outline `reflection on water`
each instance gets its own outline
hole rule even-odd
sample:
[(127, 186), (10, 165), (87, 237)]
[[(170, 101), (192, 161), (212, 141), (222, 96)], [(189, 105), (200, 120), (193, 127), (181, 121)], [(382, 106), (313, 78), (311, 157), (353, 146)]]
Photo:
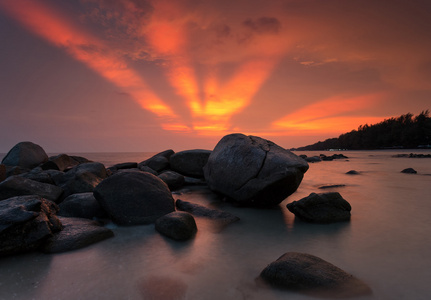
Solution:
[[(264, 288), (257, 286), (254, 280), (267, 265), (288, 251), (309, 253), (330, 262), (364, 281), (373, 291), (372, 295), (362, 296), (354, 299), (427, 299), (431, 293), (429, 282), (431, 266), (429, 251), (431, 244), (431, 202), (429, 198), (431, 177), (422, 175), (431, 173), (431, 159), (391, 158), (392, 152), (364, 152), (357, 151), (344, 153), (350, 159), (311, 164), (299, 189), (276, 208), (270, 209), (238, 208), (222, 201), (207, 190), (191, 191), (173, 197), (228, 211), (242, 219), (221, 229), (212, 221), (196, 217), (198, 232), (193, 240), (183, 242), (173, 241), (158, 234), (152, 225), (114, 228), (115, 237), (83, 249), (61, 254), (49, 255), (34, 253), (0, 259), (0, 299), (283, 299), (316, 299), (316, 297), (293, 292)], [(317, 192), (338, 191), (352, 206), (352, 217), (350, 222), (330, 224), (310, 224), (296, 219), (284, 206), (289, 202), (303, 198), (313, 192)], [(401, 170), (408, 167), (416, 169), (418, 174), (401, 174)], [(319, 190), (318, 186), (343, 184), (343, 187)], [(351, 170), (358, 170), (362, 174), (352, 176), (344, 173)], [(131, 160), (124, 158), (113, 163)]]

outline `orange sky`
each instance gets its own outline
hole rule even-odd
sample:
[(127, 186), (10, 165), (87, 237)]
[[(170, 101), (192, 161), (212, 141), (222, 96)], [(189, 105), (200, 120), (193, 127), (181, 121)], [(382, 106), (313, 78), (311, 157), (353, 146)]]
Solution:
[(172, 148), (177, 151), (194, 148), (212, 149), (222, 136), (234, 132), (257, 135), (272, 140), (286, 148), (303, 146), (350, 131), (365, 123), (372, 124), (387, 118), (409, 112), (417, 114), (431, 106), (431, 3), (427, 1), (409, 1), (277, 0), (273, 1), (147, 0), (77, 0), (65, 1), (43, 0), (0, 0), (0, 58), (2, 67), (0, 71), (1, 139), (0, 152), (5, 152), (19, 141), (30, 140), (53, 152), (118, 151), (156, 151)]

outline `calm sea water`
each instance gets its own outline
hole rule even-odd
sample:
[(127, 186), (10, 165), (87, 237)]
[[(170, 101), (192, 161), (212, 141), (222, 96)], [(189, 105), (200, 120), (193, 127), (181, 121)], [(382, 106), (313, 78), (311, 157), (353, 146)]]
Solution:
[[(299, 189), (276, 208), (263, 210), (247, 208), (237, 208), (223, 202), (206, 190), (184, 193), (175, 197), (228, 211), (240, 217), (241, 221), (230, 225), (220, 231), (210, 222), (197, 218), (198, 232), (193, 240), (186, 242), (176, 242), (163, 237), (156, 232), (153, 225), (126, 227), (114, 227), (115, 237), (83, 249), (67, 253), (52, 255), (33, 253), (0, 259), (0, 299), (200, 299), (317, 299), (299, 293), (274, 290), (257, 287), (254, 280), (266, 265), (288, 251), (304, 252), (319, 256), (361, 279), (371, 287), (373, 294), (354, 299), (431, 299), (431, 158), (392, 158), (393, 154), (403, 153), (402, 149), (393, 151), (350, 151), (342, 152), (350, 158), (311, 164)], [(338, 191), (352, 205), (352, 218), (350, 222), (324, 225), (305, 223), (297, 220), (285, 207), (287, 203), (308, 196), (311, 192)], [(134, 153), (106, 154), (80, 154), (88, 158), (102, 162), (108, 166), (120, 162), (133, 161), (140, 162), (153, 153)], [(343, 183), (344, 187), (328, 190), (319, 190), (318, 186)], [(401, 169), (413, 167), (419, 174), (402, 174)], [(333, 152), (298, 152), (297, 154), (315, 155), (320, 153), (333, 154)], [(348, 170), (358, 170), (361, 175), (345, 175)], [(431, 154), (430, 150), (414, 150), (415, 153)]]

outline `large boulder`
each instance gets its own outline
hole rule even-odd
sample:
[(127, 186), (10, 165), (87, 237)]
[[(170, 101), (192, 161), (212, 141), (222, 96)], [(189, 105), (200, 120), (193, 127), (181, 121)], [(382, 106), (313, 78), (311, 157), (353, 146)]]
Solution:
[(320, 223), (329, 223), (350, 220), (351, 214), (351, 205), (337, 192), (331, 192), (327, 193), (319, 193), (321, 194), (312, 193), (308, 196), (299, 200), (287, 204), (287, 208), (299, 218), (309, 222)]
[(89, 219), (98, 218), (102, 218), (106, 217), (106, 213), (95, 198), (92, 192), (87, 192), (85, 193), (81, 193), (73, 194), (64, 199), (59, 205), (60, 211), (56, 214), (59, 216), (67, 217), (84, 218)]
[(232, 200), (240, 205), (255, 206), (270, 206), (277, 205), (287, 197), (297, 190), (302, 180), (304, 174), (308, 169), (308, 163), (303, 159), (270, 141), (254, 136), (246, 136), (242, 134), (231, 134), (222, 138), (212, 152), (204, 169), (205, 178), (211, 190), (225, 195)]
[(195, 149), (193, 150), (189, 150), (178, 152), (174, 154), (170, 157), (170, 166), (172, 170), (184, 175), (199, 178), (204, 177), (203, 167), (205, 166), (212, 151), (210, 150)]
[(47, 161), (48, 157), (46, 153), (42, 147), (38, 145), (31, 142), (25, 141), (27, 142), (21, 142), (15, 145), (7, 154), (2, 161), (3, 164), (11, 166), (18, 166), (31, 169)]
[(42, 251), (46, 253), (57, 253), (69, 251), (82, 248), (101, 241), (114, 236), (114, 233), (109, 229), (101, 226), (98, 222), (86, 219), (58, 217), (60, 220), (64, 227), (62, 231), (56, 233), (46, 240), (41, 248)]
[(116, 224), (123, 225), (147, 224), (152, 223), (158, 218), (175, 210), (174, 200), (168, 186), (159, 178), (149, 173), (132, 171), (122, 171), (111, 176), (102, 181), (94, 190), (94, 196)]
[[(260, 277), (263, 281), (273, 286), (297, 291), (308, 292), (319, 291), (321, 297), (325, 291), (329, 292), (333, 291), (332, 296), (340, 296), (349, 297), (367, 294), (371, 292), (370, 288), (364, 283), (358, 279), (332, 264), (318, 257), (306, 253), (288, 252), (270, 264), (261, 272)], [(328, 296), (332, 294), (325, 294)]]
[(157, 231), (166, 236), (173, 239), (178, 240), (186, 240), (191, 238), (197, 233), (197, 228), (194, 217), (190, 214), (186, 212), (172, 212), (157, 219), (155, 223), (155, 227)]
[(52, 202), (31, 194), (30, 196), (23, 196), (13, 197), (6, 200), (0, 201), (0, 256), (14, 254), (31, 251), (38, 249), (44, 241), (55, 233), (61, 230), (62, 226), (55, 214), (59, 208)]
[(19, 176), (11, 176), (5, 180), (0, 183), (0, 201), (11, 197), (29, 195), (37, 195), (52, 201), (58, 201), (63, 193), (63, 189), (55, 185), (43, 183)]

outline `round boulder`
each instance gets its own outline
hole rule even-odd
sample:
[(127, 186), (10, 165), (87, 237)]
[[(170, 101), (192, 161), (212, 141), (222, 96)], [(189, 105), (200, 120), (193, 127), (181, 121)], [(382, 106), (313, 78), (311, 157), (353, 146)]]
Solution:
[(321, 291), (333, 291), (332, 296), (340, 296), (349, 297), (363, 295), (371, 293), (370, 288), (364, 283), (358, 279), (332, 264), (318, 257), (305, 253), (291, 252), (287, 252), (275, 261), (268, 265), (260, 274), (260, 279), (269, 284), (276, 287), (299, 291), (312, 292), (317, 290)]
[(47, 161), (48, 157), (46, 153), (42, 147), (38, 145), (31, 142), (25, 141), (27, 142), (21, 142), (15, 145), (7, 154), (3, 159), (2, 163), (9, 166), (17, 166), (30, 169), (35, 167)]
[(186, 240), (191, 238), (197, 233), (197, 228), (194, 217), (190, 214), (186, 212), (172, 212), (157, 219), (155, 223), (155, 227), (157, 231), (166, 236), (176, 240)]
[(115, 174), (105, 179), (95, 188), (94, 193), (95, 197), (114, 222), (120, 225), (132, 225), (153, 223), (158, 218), (175, 210), (174, 200), (168, 187), (161, 179), (149, 173), (144, 172), (124, 171)]
[(351, 205), (337, 192), (331, 192), (327, 193), (319, 193), (321, 194), (312, 193), (308, 196), (300, 200), (291, 202), (292, 203), (287, 204), (287, 208), (299, 218), (309, 222), (320, 223), (329, 223), (341, 221), (346, 221), (350, 220), (351, 214)]
[(204, 169), (205, 178), (211, 190), (225, 195), (239, 205), (254, 206), (270, 206), (277, 205), (287, 197), (297, 190), (303, 178), (304, 173), (309, 169), (308, 163), (303, 159), (270, 141), (254, 136), (246, 136), (242, 134), (231, 134), (222, 138), (212, 152)]

